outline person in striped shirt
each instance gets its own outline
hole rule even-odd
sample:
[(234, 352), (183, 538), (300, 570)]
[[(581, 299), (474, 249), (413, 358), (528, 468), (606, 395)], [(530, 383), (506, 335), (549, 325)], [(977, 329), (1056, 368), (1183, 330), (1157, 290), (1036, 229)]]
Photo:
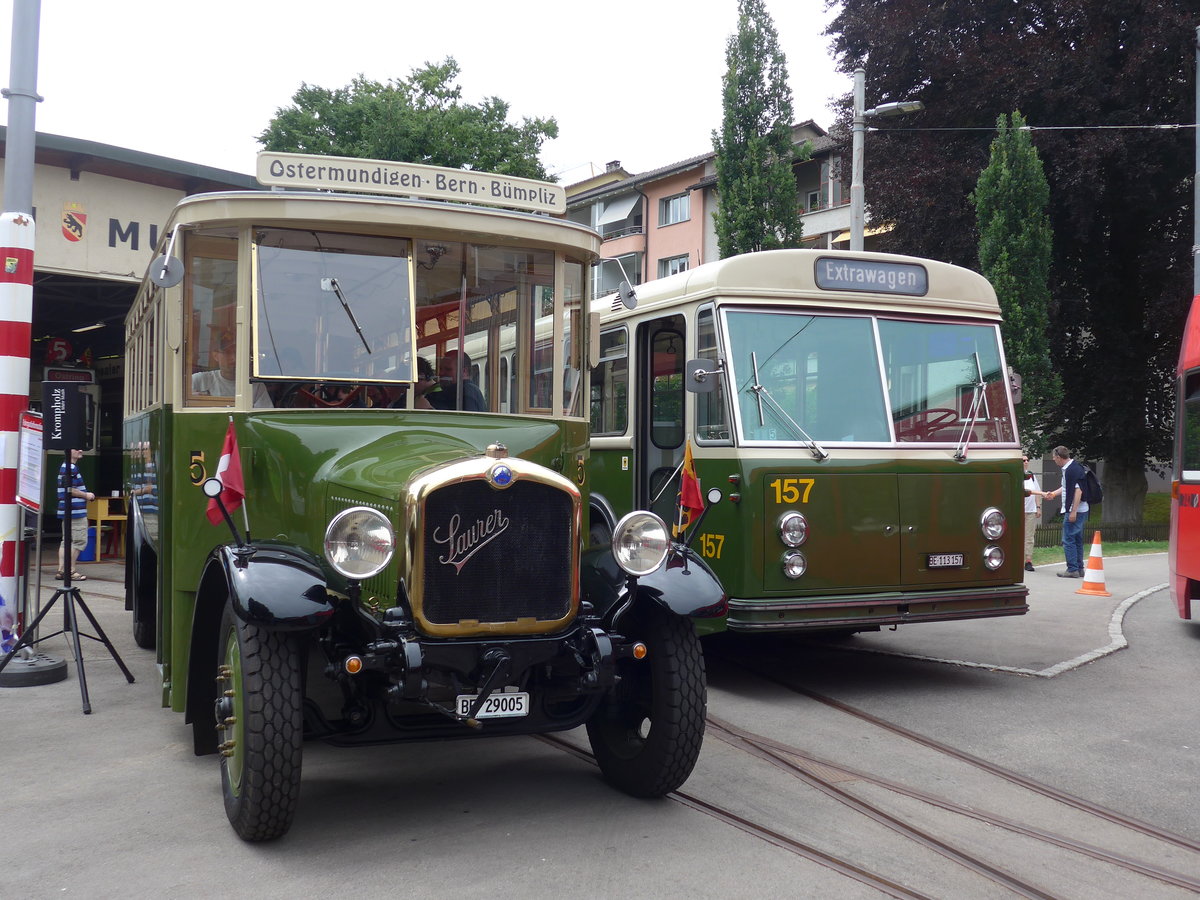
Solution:
[[(73, 449), (70, 453), (70, 465), (65, 459), (59, 470), (57, 514), (60, 521), (65, 517), (66, 497), (70, 496), (71, 538), (71, 581), (86, 580), (86, 576), (75, 570), (79, 554), (86, 548), (88, 538), (87, 513), (87, 503), (95, 499), (95, 494), (88, 491), (77, 465), (84, 451)], [(64, 573), (64, 542), (60, 543), (58, 554), (58, 570), (55, 576), (55, 580), (62, 580)]]

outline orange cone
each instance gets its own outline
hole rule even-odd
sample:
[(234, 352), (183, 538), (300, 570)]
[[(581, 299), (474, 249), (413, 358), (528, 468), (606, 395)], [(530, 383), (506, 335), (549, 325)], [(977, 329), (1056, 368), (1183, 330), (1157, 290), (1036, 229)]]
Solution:
[(1103, 562), (1100, 531), (1095, 531), (1094, 537), (1089, 557), (1085, 567), (1082, 587), (1074, 593), (1079, 594), (1109, 597), (1113, 595), (1105, 589), (1103, 570)]

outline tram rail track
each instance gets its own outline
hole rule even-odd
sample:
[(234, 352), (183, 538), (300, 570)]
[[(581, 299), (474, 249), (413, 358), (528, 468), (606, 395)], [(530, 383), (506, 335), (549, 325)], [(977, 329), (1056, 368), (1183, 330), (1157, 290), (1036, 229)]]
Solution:
[(1193, 852), (1200, 853), (1200, 842), (1045, 784), (1025, 775), (873, 715), (837, 700), (764, 673), (747, 669), (755, 675), (793, 692), (950, 757), (1075, 809), (1120, 826)]
[[(820, 773), (820, 769), (831, 770), (953, 813), (1113, 865), (1154, 880), (1200, 894), (1200, 880), (1050, 831), (1021, 823), (996, 813), (983, 811), (849, 767), (813, 756), (799, 749), (745, 730), (710, 715), (709, 733), (733, 746), (742, 748), (801, 779), (806, 783), (861, 813), (954, 861), (1023, 896), (1040, 897), (1057, 896), (1025, 882), (969, 853), (959, 849), (923, 830), (915, 828), (873, 804), (868, 803), (843, 790)], [(1135, 831), (1189, 849), (1193, 841), (1064, 793), (1049, 789), (1058, 801)], [(1024, 777), (1011, 772), (1019, 784)], [(950, 755), (961, 758), (956, 751)]]
[[(919, 845), (1018, 897), (1056, 898), (1062, 895), (1006, 869), (1003, 861), (991, 860), (907, 821), (896, 814), (839, 786), (845, 780), (870, 785), (928, 806), (1120, 869), (1137, 877), (1200, 895), (1200, 878), (1093, 843), (948, 798), (815, 755), (799, 747), (750, 731), (709, 713), (707, 720), (708, 734), (732, 748), (750, 754), (892, 832)], [(1200, 842), (1042, 783), (1037, 780), (808, 689), (742, 665), (747, 672), (902, 739), (907, 740), (1083, 814), (1173, 847), (1200, 855)], [(690, 791), (680, 790), (667, 796), (674, 801), (893, 897), (912, 898), (929, 896), (882, 873), (787, 834), (767, 823), (755, 821)], [(538, 739), (594, 763), (590, 753), (559, 737), (545, 734)]]
[[(913, 890), (893, 880), (785, 834), (764, 824), (752, 821), (726, 808), (702, 799), (688, 791), (678, 790), (666, 795), (669, 799), (695, 810), (791, 853), (819, 864), (861, 883), (903, 900), (934, 900), (930, 896)], [(555, 734), (543, 734), (533, 736), (539, 741), (570, 754), (595, 766), (595, 756), (588, 751)]]

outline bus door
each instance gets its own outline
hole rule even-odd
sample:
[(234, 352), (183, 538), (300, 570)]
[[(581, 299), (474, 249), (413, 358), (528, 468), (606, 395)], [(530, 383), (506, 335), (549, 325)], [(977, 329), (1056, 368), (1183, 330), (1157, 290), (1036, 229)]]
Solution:
[(685, 321), (683, 315), (673, 315), (639, 324), (636, 344), (638, 357), (636, 370), (637, 412), (635, 447), (635, 508), (651, 509), (669, 523), (675, 520), (679, 478), (676, 472), (683, 458), (686, 432), (684, 418)]
[[(1200, 618), (1200, 550), (1200, 369), (1183, 373), (1179, 383), (1179, 402), (1176, 413), (1176, 441), (1170, 515), (1170, 537), (1168, 557), (1171, 593), (1180, 617), (1184, 619)], [(1200, 302), (1193, 306), (1181, 353), (1181, 368), (1200, 355), (1200, 349), (1195, 338), (1200, 337)]]

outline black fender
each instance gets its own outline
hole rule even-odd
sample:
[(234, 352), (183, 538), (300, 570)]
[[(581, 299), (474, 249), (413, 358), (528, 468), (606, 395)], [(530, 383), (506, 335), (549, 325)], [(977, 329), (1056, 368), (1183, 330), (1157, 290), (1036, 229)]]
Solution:
[(592, 548), (584, 553), (581, 562), (581, 586), (582, 600), (592, 605), (594, 614), (611, 625), (613, 617), (626, 605), (631, 587), (635, 592), (634, 603), (653, 602), (678, 615), (699, 619), (723, 619), (727, 614), (728, 598), (718, 578), (695, 551), (674, 542), (671, 551), (663, 565), (650, 574), (633, 579), (620, 569), (608, 546)]
[(228, 544), (215, 549), (210, 555), (201, 578), (202, 587), (207, 580), (210, 569), (217, 568), (222, 573), (235, 614), (244, 621), (272, 630), (301, 631), (320, 627), (333, 615), (334, 607), (324, 572), (310, 556), (284, 546), (258, 546), (242, 549)]
[(216, 732), (212, 722), (220, 622), (226, 600), (230, 600), (235, 615), (245, 621), (267, 629), (292, 632), (312, 631), (330, 620), (335, 610), (324, 573), (314, 559), (291, 548), (280, 546), (254, 546), (243, 548), (225, 544), (214, 549), (205, 563), (195, 598), (188, 662), (185, 721), (192, 723), (196, 755), (217, 752)]

